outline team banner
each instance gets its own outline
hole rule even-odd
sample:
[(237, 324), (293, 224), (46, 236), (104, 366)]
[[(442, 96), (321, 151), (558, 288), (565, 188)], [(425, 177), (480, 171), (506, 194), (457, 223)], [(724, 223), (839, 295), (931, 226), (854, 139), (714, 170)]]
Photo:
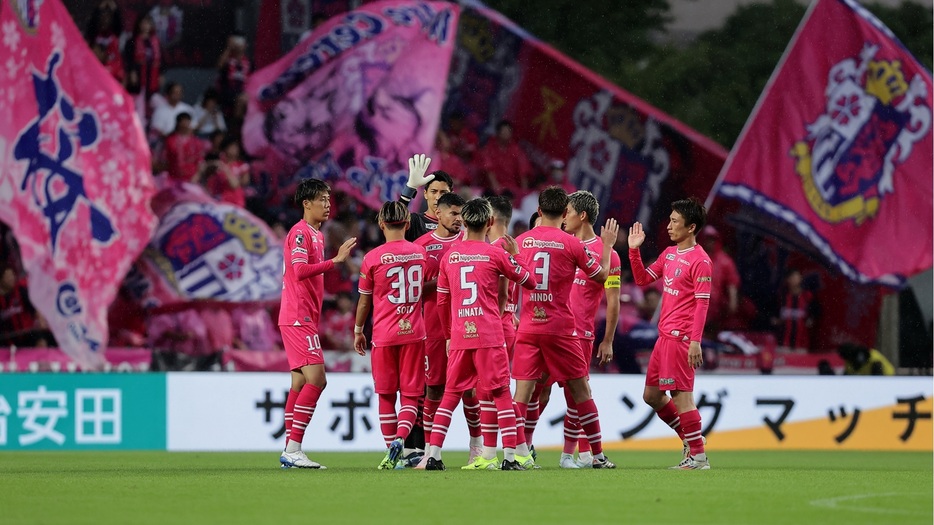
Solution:
[(250, 99), (243, 130), (244, 146), (251, 155), (263, 157), (268, 170), (287, 176), (313, 176), (327, 180), (372, 207), (378, 208), (383, 201), (396, 198), (407, 180), (407, 159), (415, 153), (431, 151), (434, 144), (459, 12), (457, 5), (441, 2), (384, 1), (370, 4), (325, 22), (282, 59), (252, 75), (247, 87)]
[(662, 226), (667, 220), (670, 201), (690, 195), (707, 196), (728, 153), (722, 147), (533, 37), (497, 12), (487, 8), (478, 2), (466, 2), (459, 25), (457, 48), (452, 61), (444, 116), (457, 112), (464, 115), (465, 124), (481, 137), (493, 135), (497, 122), (506, 119), (512, 122), (521, 145), (533, 163), (543, 169), (553, 158), (566, 162), (571, 184), (594, 193), (601, 205), (623, 224), (638, 220), (647, 225), (648, 231), (659, 232), (658, 247), (669, 243)]
[(931, 267), (934, 250), (934, 231), (928, 219), (932, 214), (932, 76), (879, 20), (853, 0), (819, 0), (812, 5), (771, 78), (723, 170), (718, 194), (753, 206), (772, 223), (785, 223), (796, 242), (807, 244), (848, 277), (857, 281), (899, 286), (905, 278)]
[(149, 151), (130, 97), (112, 78), (88, 48), (65, 8), (58, 0), (3, 0), (0, 4), (0, 47), (4, 65), (0, 73), (0, 219), (11, 227), (21, 249), (24, 267), (29, 269), (29, 292), (32, 302), (47, 320), (60, 347), (85, 368), (95, 368), (104, 364), (99, 352), (107, 345), (107, 309), (129, 267), (149, 239), (155, 219), (148, 207), (153, 191)]
[(157, 307), (203, 299), (238, 302), (253, 301), (278, 301), (281, 293), (283, 260), (281, 242), (264, 222), (240, 207), (215, 201), (199, 186), (192, 184), (168, 185), (153, 198), (153, 208), (159, 218), (159, 225), (127, 283), (145, 307)]

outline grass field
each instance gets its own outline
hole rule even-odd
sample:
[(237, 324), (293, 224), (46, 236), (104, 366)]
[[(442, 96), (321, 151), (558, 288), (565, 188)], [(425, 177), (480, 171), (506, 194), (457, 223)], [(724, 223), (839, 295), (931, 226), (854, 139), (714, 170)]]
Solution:
[(617, 452), (611, 458), (619, 464), (618, 470), (567, 471), (557, 468), (557, 452), (542, 452), (538, 460), (545, 468), (526, 472), (467, 472), (458, 470), (467, 453), (451, 451), (444, 456), (450, 470), (443, 472), (374, 470), (382, 455), (374, 453), (311, 454), (312, 458), (330, 467), (327, 471), (279, 470), (276, 454), (244, 453), (95, 452), (0, 452), (0, 524), (172, 524), (176, 523), (283, 524), (509, 523), (574, 524), (617, 523), (683, 525), (698, 523), (789, 524), (931, 524), (934, 482), (931, 453), (787, 452), (712, 452), (710, 471), (671, 471), (664, 468), (680, 460), (678, 452)]

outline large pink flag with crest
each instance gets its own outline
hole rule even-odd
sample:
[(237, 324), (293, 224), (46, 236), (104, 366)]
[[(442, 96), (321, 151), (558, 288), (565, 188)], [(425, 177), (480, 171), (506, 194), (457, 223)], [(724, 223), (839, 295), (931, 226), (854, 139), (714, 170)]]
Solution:
[(324, 23), (282, 59), (252, 75), (246, 87), (250, 97), (243, 133), (244, 146), (251, 155), (264, 157), (266, 169), (287, 177), (317, 177), (332, 182), (375, 209), (384, 201), (397, 198), (407, 181), (407, 160), (412, 154), (433, 151), (460, 8), (453, 3), (391, 0), (368, 4)]
[(932, 202), (932, 76), (882, 23), (854, 0), (815, 0), (767, 86), (722, 171), (717, 194), (745, 202), (760, 212), (760, 222), (789, 240), (805, 243), (852, 280), (898, 286), (909, 276), (931, 267), (934, 250)]
[(156, 221), (148, 206), (154, 189), (150, 169), (150, 155), (131, 99), (96, 59), (59, 0), (3, 0), (0, 4), (0, 56), (4, 57), (0, 80), (0, 220), (10, 225), (21, 249), (24, 266), (28, 272), (30, 298), (47, 320), (61, 348), (85, 368), (100, 367), (107, 340), (107, 309), (132, 262), (148, 241)]

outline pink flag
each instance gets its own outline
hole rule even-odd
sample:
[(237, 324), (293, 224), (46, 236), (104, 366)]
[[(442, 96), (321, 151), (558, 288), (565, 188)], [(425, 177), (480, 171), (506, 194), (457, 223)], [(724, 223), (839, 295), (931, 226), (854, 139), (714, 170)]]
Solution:
[(368, 4), (346, 14), (330, 19), (279, 61), (253, 74), (248, 82), (249, 110), (243, 129), (244, 146), (251, 155), (264, 157), (267, 169), (289, 176), (313, 176), (327, 180), (374, 208), (399, 195), (407, 180), (407, 159), (414, 154), (433, 150), (458, 18), (459, 6), (445, 2), (384, 1)]
[(130, 265), (146, 244), (156, 221), (148, 206), (153, 190), (149, 152), (131, 99), (96, 59), (59, 0), (19, 0), (0, 2), (0, 56), (4, 57), (0, 82), (0, 219), (11, 226), (21, 249), (24, 267), (28, 270), (30, 298), (48, 322), (60, 346), (84, 368), (100, 367), (103, 362), (101, 353), (107, 342), (107, 309)]
[(766, 87), (722, 171), (718, 194), (747, 203), (764, 215), (759, 222), (769, 229), (782, 230), (787, 239), (805, 243), (854, 281), (900, 285), (905, 278), (931, 267), (934, 242), (932, 215), (932, 76), (879, 20), (853, 0), (818, 0), (812, 5)]

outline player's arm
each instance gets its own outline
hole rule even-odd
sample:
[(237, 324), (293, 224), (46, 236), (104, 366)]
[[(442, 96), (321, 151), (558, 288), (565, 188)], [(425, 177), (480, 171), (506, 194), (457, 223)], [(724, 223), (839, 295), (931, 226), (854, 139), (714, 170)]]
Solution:
[(363, 328), (372, 308), (372, 296), (375, 286), (373, 277), (374, 273), (370, 257), (364, 257), (358, 284), (359, 298), (355, 317), (354, 338), (354, 348), (357, 353), (364, 356), (367, 343), (365, 335), (363, 333)]
[(643, 263), (639, 249), (645, 239), (645, 234), (641, 222), (635, 222), (629, 230), (628, 245), (629, 243), (629, 257), (634, 281), (637, 285), (642, 286), (652, 283), (660, 277), (664, 263), (663, 258), (657, 259), (650, 267), (646, 268)]
[(688, 356), (690, 366), (697, 368), (703, 364), (703, 359), (701, 347), (701, 343), (708, 310), (712, 285), (712, 267), (708, 258), (695, 263), (692, 268), (691, 274), (694, 284), (695, 309), (692, 323)]
[(508, 301), (509, 287), (509, 280), (504, 275), (500, 275), (498, 279), (498, 305), (500, 316), (504, 315)]
[(610, 274), (604, 284), (605, 295), (607, 300), (605, 333), (603, 340), (598, 347), (597, 357), (601, 365), (608, 363), (613, 358), (613, 345), (619, 318), (619, 312), (620, 308), (619, 303), (620, 292), (621, 264), (618, 256), (614, 252), (611, 256), (611, 267)]
[(449, 285), (446, 273), (446, 261), (443, 261), (439, 272), (436, 291), (437, 310), (441, 324), (443, 337), (448, 340), (451, 338), (451, 301)]
[(533, 273), (521, 258), (516, 256), (519, 254), (518, 247), (516, 240), (508, 235), (503, 237), (506, 254), (501, 254), (502, 256), (496, 259), (498, 263), (501, 274), (524, 288), (531, 290), (539, 285)]

